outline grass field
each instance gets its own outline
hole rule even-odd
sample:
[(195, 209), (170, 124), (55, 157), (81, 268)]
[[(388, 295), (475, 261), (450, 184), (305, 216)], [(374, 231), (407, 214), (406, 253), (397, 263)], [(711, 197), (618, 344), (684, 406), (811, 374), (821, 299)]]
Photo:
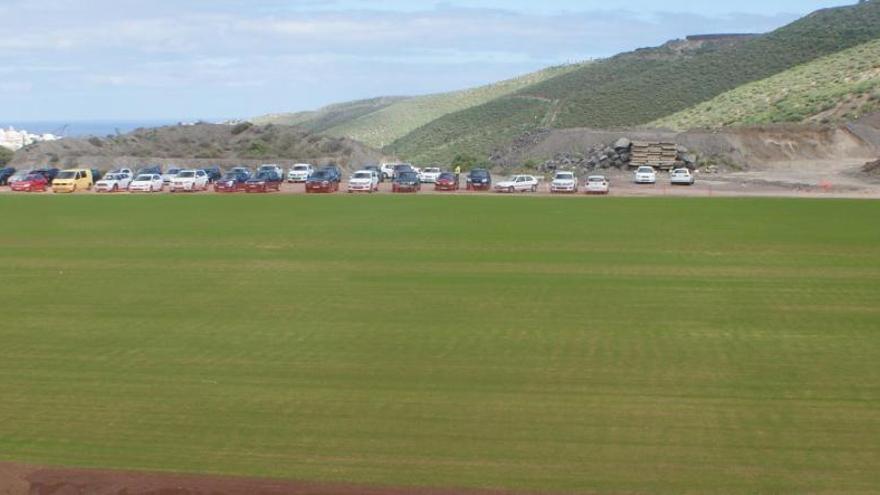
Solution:
[(170, 470), (408, 486), (481, 487), (564, 492), (867, 493), (880, 488), (880, 202), (752, 199), (588, 199), (499, 197), (195, 196), (186, 197), (2, 196), (4, 225), (0, 237), (0, 298), (5, 304), (0, 331), (0, 459), (43, 464)]

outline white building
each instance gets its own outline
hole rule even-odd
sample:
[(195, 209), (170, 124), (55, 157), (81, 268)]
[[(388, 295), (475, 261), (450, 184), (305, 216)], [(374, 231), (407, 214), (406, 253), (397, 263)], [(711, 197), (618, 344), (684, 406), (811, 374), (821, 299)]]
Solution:
[(5, 130), (0, 127), (0, 146), (16, 151), (35, 142), (46, 141), (53, 141), (61, 138), (51, 134), (32, 134), (23, 130), (19, 131), (11, 127)]

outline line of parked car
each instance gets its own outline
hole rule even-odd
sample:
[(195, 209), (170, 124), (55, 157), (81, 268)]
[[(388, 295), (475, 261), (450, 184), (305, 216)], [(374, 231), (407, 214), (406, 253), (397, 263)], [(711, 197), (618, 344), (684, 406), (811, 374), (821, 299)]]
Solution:
[[(171, 167), (164, 171), (158, 166), (142, 168), (136, 171), (126, 168), (117, 169), (102, 175), (99, 170), (82, 168), (62, 170), (45, 168), (17, 172), (9, 167), (0, 169), (0, 185), (9, 185), (13, 191), (32, 192), (73, 192), (93, 189), (100, 193), (129, 192), (186, 192), (205, 191), (212, 187), (215, 192), (226, 193), (244, 192), (263, 193), (280, 190), (283, 182), (304, 183), (306, 193), (335, 193), (342, 189), (343, 171), (335, 165), (318, 167), (308, 164), (296, 164), (285, 173), (281, 166), (266, 163), (255, 170), (242, 166), (233, 168), (225, 172), (218, 167), (187, 169)], [(463, 186), (459, 174), (432, 167), (420, 169), (407, 163), (367, 166), (349, 175), (346, 190), (350, 193), (373, 193), (378, 191), (381, 183), (391, 180), (393, 193), (419, 193), (427, 183), (437, 191), (458, 191)], [(533, 175), (520, 174), (494, 183), (490, 170), (474, 169), (465, 174), (464, 185), (467, 191), (495, 191), (501, 193), (538, 192), (542, 181)], [(591, 175), (581, 182), (573, 171), (557, 171), (549, 185), (550, 193), (577, 193), (582, 190), (587, 194), (609, 194), (611, 185), (609, 179), (602, 175)], [(646, 166), (637, 168), (632, 179), (637, 184), (657, 184), (657, 170)], [(687, 168), (673, 170), (670, 174), (670, 183), (674, 185), (694, 185), (695, 174)]]

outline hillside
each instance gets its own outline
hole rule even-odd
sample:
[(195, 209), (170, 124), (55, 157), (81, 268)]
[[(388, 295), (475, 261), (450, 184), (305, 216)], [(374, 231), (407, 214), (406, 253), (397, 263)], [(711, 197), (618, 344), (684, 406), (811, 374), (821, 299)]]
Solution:
[(832, 122), (839, 119), (852, 120), (878, 109), (880, 100), (880, 40), (876, 40), (794, 68), (770, 78), (742, 86), (692, 108), (653, 122), (653, 126), (682, 130), (693, 128), (715, 128), (729, 126), (812, 121)]
[(86, 166), (107, 169), (118, 165), (171, 164), (186, 166), (204, 164), (233, 165), (245, 163), (289, 162), (334, 163), (347, 167), (379, 162), (383, 158), (381, 153), (349, 139), (317, 135), (296, 127), (272, 125), (260, 126), (241, 124), (236, 126), (202, 124), (194, 126), (174, 126), (152, 129), (140, 129), (128, 134), (105, 138), (74, 139), (37, 143), (16, 153), (12, 163), (19, 168), (47, 164), (58, 167)]
[(481, 157), (509, 142), (510, 136), (540, 127), (571, 128), (579, 127), (614, 128), (643, 125), (699, 104), (744, 84), (764, 79), (810, 61), (880, 38), (880, 3), (869, 1), (853, 6), (819, 11), (769, 34), (735, 43), (714, 44), (709, 42), (691, 49), (677, 50), (675, 45), (628, 53), (585, 66), (476, 107), (445, 116), (418, 129), (388, 146), (387, 150), (411, 160), (446, 162), (459, 151)]
[(332, 105), (314, 112), (305, 112), (290, 114), (276, 114), (251, 119), (256, 123), (273, 123), (299, 126), (309, 130), (339, 137), (347, 137), (380, 148), (402, 137), (416, 129), (442, 116), (479, 105), (549, 79), (575, 70), (583, 65), (553, 67), (502, 82), (465, 90), (414, 97), (386, 97)]

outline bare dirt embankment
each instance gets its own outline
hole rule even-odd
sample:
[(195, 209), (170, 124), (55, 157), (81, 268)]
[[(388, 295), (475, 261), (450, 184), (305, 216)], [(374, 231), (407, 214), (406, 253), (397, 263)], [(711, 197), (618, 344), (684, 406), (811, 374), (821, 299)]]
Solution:
[[(357, 485), (312, 483), (289, 481), (212, 476), (101, 470), (39, 467), (8, 463), (0, 463), (0, 495), (217, 495), (515, 495), (510, 492), (479, 490), (434, 489), (430, 488), (388, 488)], [(516, 495), (528, 495), (523, 492)]]

